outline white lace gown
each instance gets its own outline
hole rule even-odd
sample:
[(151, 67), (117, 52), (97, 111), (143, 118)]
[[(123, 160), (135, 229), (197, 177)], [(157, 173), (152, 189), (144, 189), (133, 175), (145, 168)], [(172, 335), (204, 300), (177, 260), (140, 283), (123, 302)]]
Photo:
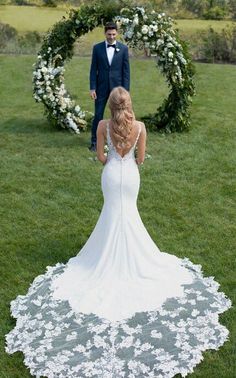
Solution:
[(208, 349), (217, 349), (228, 339), (228, 330), (219, 323), (219, 314), (231, 307), (231, 301), (225, 297), (224, 293), (218, 292), (218, 283), (211, 277), (203, 277), (200, 266), (194, 265), (187, 259), (181, 259), (173, 255), (160, 251), (149, 235), (142, 222), (136, 204), (140, 182), (139, 170), (135, 161), (134, 152), (140, 131), (134, 145), (122, 159), (113, 145), (107, 124), (108, 159), (102, 173), (102, 188), (104, 199), (104, 205), (98, 221), (91, 235), (78, 255), (70, 259), (66, 265), (60, 264), (47, 268), (47, 272), (35, 279), (26, 295), (19, 295), (11, 304), (12, 316), (17, 319), (16, 327), (6, 336), (6, 352), (22, 351), (25, 356), (25, 363), (35, 377), (66, 378), (96, 377), (101, 378), (159, 378), (163, 377), (168, 378), (180, 373), (184, 378), (202, 359), (202, 352)]

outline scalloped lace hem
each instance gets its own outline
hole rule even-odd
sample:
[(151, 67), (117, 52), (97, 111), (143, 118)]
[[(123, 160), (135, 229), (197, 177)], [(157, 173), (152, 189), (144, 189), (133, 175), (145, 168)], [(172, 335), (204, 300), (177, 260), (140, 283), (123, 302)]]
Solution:
[(21, 350), (25, 356), (24, 363), (36, 377), (63, 378), (81, 378), (85, 377), (108, 378), (134, 378), (139, 377), (162, 378), (170, 378), (178, 374), (184, 377), (193, 371), (194, 367), (203, 359), (202, 353), (208, 349), (218, 349), (227, 340), (229, 332), (224, 326), (219, 323), (219, 314), (225, 311), (231, 307), (231, 302), (222, 292), (218, 292), (219, 284), (211, 277), (203, 277), (200, 265), (194, 265), (187, 259), (182, 259), (182, 264), (194, 274), (194, 280), (192, 284), (184, 285), (184, 296), (167, 299), (161, 307), (155, 310), (135, 313), (132, 317), (114, 322), (101, 318), (94, 314), (75, 313), (70, 307), (68, 302), (53, 299), (50, 287), (53, 280), (64, 271), (65, 264), (58, 264), (53, 267), (48, 267), (46, 273), (37, 277), (31, 285), (29, 291), (25, 296), (19, 295), (11, 304), (11, 313), (17, 320), (16, 326), (6, 337), (6, 352), (10, 354)]

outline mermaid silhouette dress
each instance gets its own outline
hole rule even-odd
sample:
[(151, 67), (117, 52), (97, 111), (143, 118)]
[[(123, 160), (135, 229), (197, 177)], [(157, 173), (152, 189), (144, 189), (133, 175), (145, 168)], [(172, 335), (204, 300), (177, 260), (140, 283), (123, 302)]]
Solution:
[(113, 144), (110, 134), (109, 124), (107, 124), (107, 141), (109, 149), (107, 160), (102, 172), (101, 180), (104, 202), (100, 216), (94, 229), (86, 243), (79, 253), (65, 264), (59, 263), (52, 267), (48, 267), (46, 273), (37, 277), (31, 285), (26, 295), (20, 295), (11, 302), (11, 314), (17, 320), (15, 328), (6, 336), (6, 352), (22, 351), (25, 356), (24, 362), (32, 374), (38, 377), (63, 378), (81, 378), (85, 377), (116, 378), (173, 377), (177, 374), (184, 376), (192, 372), (194, 367), (202, 360), (202, 352), (208, 349), (217, 349), (228, 339), (228, 330), (219, 323), (219, 314), (230, 308), (231, 302), (222, 292), (218, 292), (219, 284), (211, 277), (204, 277), (201, 271), (201, 266), (195, 265), (186, 258), (181, 259), (171, 254), (160, 251), (151, 238), (142, 222), (137, 207), (137, 200), (140, 183), (139, 169), (135, 161), (135, 149), (140, 133), (140, 127), (134, 144), (126, 155), (121, 157)]

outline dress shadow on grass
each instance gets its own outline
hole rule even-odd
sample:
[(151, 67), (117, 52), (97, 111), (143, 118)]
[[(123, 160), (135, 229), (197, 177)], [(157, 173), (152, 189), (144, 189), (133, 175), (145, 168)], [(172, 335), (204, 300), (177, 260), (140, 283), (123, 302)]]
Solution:
[[(77, 145), (79, 147), (88, 147), (90, 139), (90, 132), (89, 127), (86, 131), (82, 131), (78, 135), (74, 133), (64, 129), (54, 126), (50, 125), (45, 119), (40, 119), (36, 118), (31, 120), (22, 118), (12, 118), (3, 122), (1, 128), (0, 133), (9, 134), (31, 134), (43, 136), (45, 141), (46, 142), (53, 147), (57, 146), (61, 147)], [(49, 133), (50, 136), (54, 135), (56, 139), (48, 139)], [(87, 136), (87, 138), (82, 138), (83, 134)]]

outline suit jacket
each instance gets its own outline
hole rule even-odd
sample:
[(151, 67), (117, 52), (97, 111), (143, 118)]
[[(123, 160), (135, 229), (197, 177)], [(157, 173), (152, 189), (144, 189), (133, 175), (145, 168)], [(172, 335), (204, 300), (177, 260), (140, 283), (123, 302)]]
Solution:
[(109, 94), (114, 87), (121, 86), (128, 90), (130, 86), (130, 72), (128, 52), (128, 47), (120, 42), (116, 40), (116, 47), (112, 61), (110, 66), (107, 56), (106, 47), (105, 41), (94, 45), (93, 49), (91, 65), (90, 70), (90, 90), (96, 90), (98, 96), (101, 94)]

